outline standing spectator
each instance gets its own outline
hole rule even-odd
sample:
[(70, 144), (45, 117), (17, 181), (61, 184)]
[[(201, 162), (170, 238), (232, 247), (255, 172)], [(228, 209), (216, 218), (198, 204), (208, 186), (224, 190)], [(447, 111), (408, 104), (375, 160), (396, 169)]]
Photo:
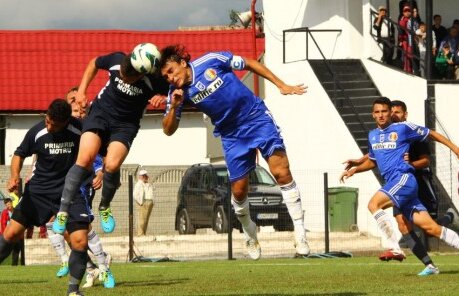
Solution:
[(399, 46), (402, 47), (403, 52), (402, 55), (402, 60), (403, 70), (406, 72), (411, 73), (413, 72), (412, 61), (413, 48), (412, 43), (413, 39), (410, 34), (412, 27), (411, 14), (411, 10), (410, 6), (406, 5), (403, 9), (403, 15), (399, 22), (400, 29), (399, 36)]
[[(10, 221), (12, 216), (14, 207), (13, 206), (13, 202), (11, 198), (4, 199), (5, 209), (1, 212), (0, 227), (0, 234), (4, 234), (3, 233)], [(25, 265), (24, 250), (24, 236), (21, 236), (17, 242), (13, 243), (12, 250), (12, 265), (17, 267), (19, 260), (19, 256), (21, 253), (21, 265)]]
[(142, 236), (146, 235), (146, 231), (148, 226), (149, 218), (154, 205), (153, 194), (153, 186), (149, 183), (149, 179), (148, 172), (143, 169), (139, 171), (138, 180), (134, 188), (134, 198), (136, 202), (139, 206), (139, 220), (137, 236)]
[(432, 42), (433, 40), (431, 52), (426, 49), (426, 24), (422, 22), (421, 22), (419, 26), (419, 29), (416, 30), (416, 37), (417, 45), (419, 50), (420, 72), (421, 76), (425, 79), (425, 67), (426, 53), (431, 55), (434, 56), (436, 55), (436, 42), (435, 33), (436, 32), (432, 31)]
[(393, 65), (393, 57), (394, 35), (395, 29), (391, 22), (388, 21), (386, 17), (387, 15), (387, 10), (385, 6), (380, 6), (378, 10), (378, 16), (375, 20), (373, 26), (377, 34), (378, 43), (382, 44), (383, 55), (382, 56), (381, 61), (389, 65)]
[(451, 79), (452, 77), (452, 71), (454, 64), (453, 58), (454, 56), (453, 52), (450, 49), (450, 45), (449, 43), (445, 43), (442, 47), (439, 53), (436, 58), (435, 62), (435, 66), (439, 75), (439, 78), (444, 79)]
[(403, 0), (399, 1), (399, 13), (398, 20), (399, 22), (403, 15), (403, 11), (406, 6), (410, 7), (410, 9), (413, 8), (418, 9), (417, 1), (415, 0)]
[(433, 30), (435, 34), (436, 47), (436, 51), (435, 55), (437, 53), (443, 39), (444, 40), (448, 35), (448, 30), (441, 24), (442, 22), (442, 18), (440, 15), (436, 14), (433, 18), (434, 23), (433, 26), (432, 30)]
[(443, 39), (440, 45), (440, 47), (439, 51), (441, 51), (441, 50), (445, 44), (449, 44), (450, 50), (453, 54), (455, 54), (458, 47), (459, 42), (458, 44), (459, 31), (456, 27), (452, 27), (449, 29), (449, 33), (446, 38)]

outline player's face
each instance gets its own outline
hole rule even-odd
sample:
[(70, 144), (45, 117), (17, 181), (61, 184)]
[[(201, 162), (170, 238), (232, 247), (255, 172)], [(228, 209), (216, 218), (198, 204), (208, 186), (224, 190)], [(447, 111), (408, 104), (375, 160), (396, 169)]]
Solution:
[(179, 62), (169, 60), (161, 69), (161, 74), (166, 80), (170, 84), (177, 88), (181, 88), (187, 84), (191, 81), (190, 74), (190, 70), (187, 65), (186, 61), (182, 60)]
[(384, 128), (391, 124), (391, 112), (389, 106), (385, 104), (377, 104), (373, 105), (373, 110), (372, 114), (374, 119), (379, 128)]
[(72, 104), (74, 103), (76, 99), (76, 95), (77, 91), (76, 90), (72, 90), (74, 91), (69, 92), (66, 97), (66, 100), (68, 104)]
[(45, 122), (47, 130), (50, 133), (56, 133), (62, 131), (66, 126), (68, 122), (58, 122), (53, 120), (47, 115), (45, 119)]
[(393, 106), (391, 109), (391, 113), (392, 121), (395, 122), (402, 122), (407, 120), (407, 112), (404, 112), (401, 106)]
[(11, 201), (8, 201), (5, 205), (5, 206), (10, 212), (13, 208), (13, 206)]

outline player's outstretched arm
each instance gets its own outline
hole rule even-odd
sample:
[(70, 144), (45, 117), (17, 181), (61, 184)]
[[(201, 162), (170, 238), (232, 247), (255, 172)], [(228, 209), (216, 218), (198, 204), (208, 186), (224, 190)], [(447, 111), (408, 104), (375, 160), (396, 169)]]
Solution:
[(368, 158), (363, 162), (363, 163), (349, 170), (344, 171), (341, 175), (340, 178), (340, 183), (345, 183), (345, 180), (353, 176), (354, 174), (367, 171), (373, 169), (376, 165), (376, 163), (372, 160)]
[(11, 162), (10, 171), (10, 178), (7, 185), (7, 190), (10, 192), (17, 192), (19, 183), (20, 176), (20, 172), (21, 172), (23, 166), (24, 158), (21, 157), (17, 155), (13, 155)]
[(345, 168), (344, 168), (346, 171), (361, 164), (367, 160), (368, 158), (368, 154), (365, 154), (365, 155), (358, 159), (349, 159), (342, 163), (345, 164)]
[(245, 69), (250, 71), (268, 80), (278, 87), (281, 94), (286, 95), (292, 95), (294, 94), (301, 95), (306, 92), (307, 88), (304, 84), (292, 85), (288, 85), (279, 78), (270, 70), (264, 65), (253, 59), (244, 58), (246, 64)]
[(455, 153), (458, 158), (459, 158), (459, 147), (456, 145), (451, 141), (436, 131), (430, 130), (429, 135), (429, 136), (431, 139), (443, 144), (444, 145), (448, 147), (451, 151)]
[(180, 120), (177, 117), (177, 115), (178, 109), (183, 102), (184, 99), (183, 94), (183, 90), (181, 89), (176, 89), (170, 94), (171, 100), (171, 101), (168, 107), (169, 107), (168, 112), (163, 119), (163, 131), (165, 134), (169, 136), (173, 135), (178, 128)]
[(93, 58), (89, 63), (86, 68), (83, 74), (77, 93), (75, 97), (75, 100), (82, 109), (85, 109), (87, 106), (87, 101), (86, 92), (89, 85), (96, 75), (98, 71), (95, 61), (96, 61), (96, 58)]

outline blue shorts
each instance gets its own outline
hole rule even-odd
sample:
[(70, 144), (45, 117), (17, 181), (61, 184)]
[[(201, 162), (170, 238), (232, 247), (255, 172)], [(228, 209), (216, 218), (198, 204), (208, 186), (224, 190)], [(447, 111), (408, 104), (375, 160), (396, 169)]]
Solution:
[(222, 143), (229, 174), (229, 178), (231, 182), (241, 179), (246, 176), (249, 172), (255, 168), (256, 164), (256, 151), (259, 150), (263, 158), (267, 159), (277, 150), (285, 151), (285, 146), (279, 128), (275, 123), (269, 111), (265, 111), (262, 115), (248, 121), (230, 133), (221, 136)]
[(123, 122), (110, 117), (105, 111), (99, 109), (97, 106), (93, 105), (90, 109), (87, 117), (83, 121), (83, 132), (89, 131), (97, 133), (101, 139), (102, 143), (99, 153), (103, 156), (106, 156), (108, 146), (111, 142), (115, 141), (123, 143), (127, 148), (129, 150), (135, 137), (139, 129), (139, 124), (132, 122)]
[(395, 207), (397, 207), (401, 212), (408, 220), (412, 221), (412, 215), (414, 211), (428, 211), (425, 207), (421, 202), (418, 197), (418, 186), (414, 175), (406, 173), (388, 182), (379, 190), (387, 195), (392, 201)]

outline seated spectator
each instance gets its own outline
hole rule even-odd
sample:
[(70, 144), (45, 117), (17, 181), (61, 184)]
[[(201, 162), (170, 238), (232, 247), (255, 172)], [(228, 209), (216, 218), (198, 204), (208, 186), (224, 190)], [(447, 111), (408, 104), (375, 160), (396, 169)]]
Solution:
[(425, 78), (425, 65), (426, 53), (433, 55), (431, 56), (436, 56), (436, 38), (435, 33), (436, 32), (432, 31), (432, 47), (431, 51), (427, 51), (426, 46), (426, 24), (422, 22), (421, 22), (419, 26), (419, 29), (416, 30), (416, 40), (419, 51), (420, 71), (421, 76)]
[(452, 51), (450, 49), (450, 45), (449, 43), (445, 43), (442, 47), (436, 58), (435, 62), (435, 66), (440, 77), (438, 78), (445, 79), (451, 79), (452, 77), (452, 67), (454, 64)]
[(441, 24), (442, 22), (442, 18), (440, 15), (436, 14), (433, 18), (433, 27), (432, 29), (435, 33), (436, 48), (436, 52), (438, 52), (442, 39), (443, 41), (448, 35), (448, 30)]

